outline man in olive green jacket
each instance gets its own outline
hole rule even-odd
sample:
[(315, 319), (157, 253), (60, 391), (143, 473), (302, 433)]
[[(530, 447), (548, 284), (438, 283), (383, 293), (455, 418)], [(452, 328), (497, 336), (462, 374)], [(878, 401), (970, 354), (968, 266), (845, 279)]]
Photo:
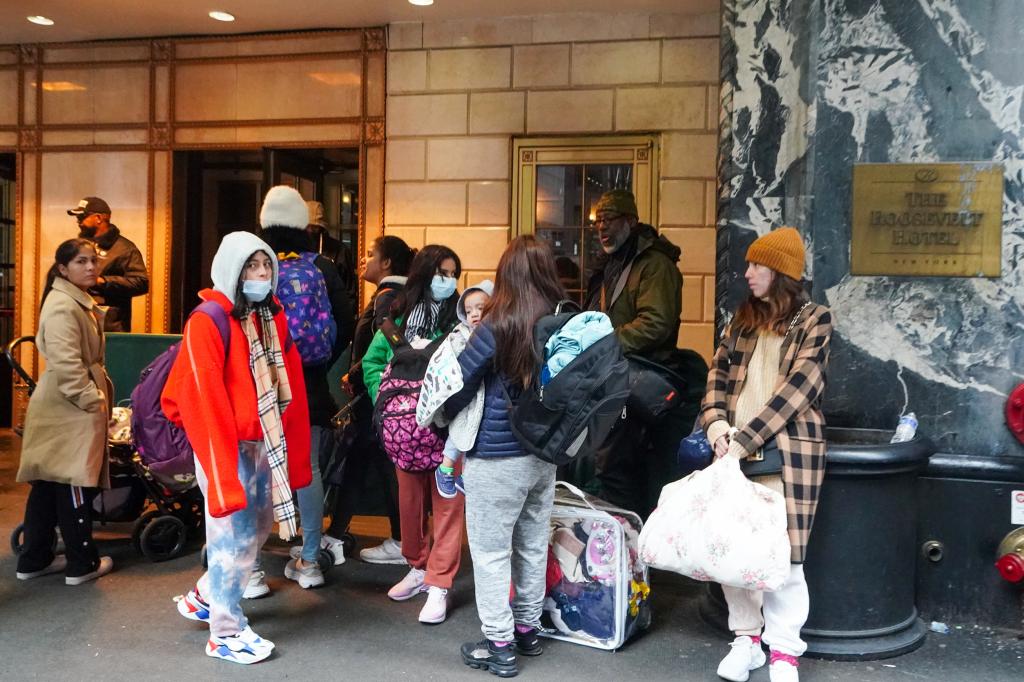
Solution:
[[(675, 353), (681, 313), (682, 278), (677, 266), (681, 251), (649, 225), (640, 223), (633, 193), (624, 190), (613, 190), (602, 195), (595, 207), (597, 233), (604, 256), (598, 263), (588, 285), (587, 309), (605, 311), (609, 316), (624, 353), (670, 366)], [(655, 477), (644, 457), (653, 433), (649, 426), (638, 422), (627, 415), (627, 419), (617, 424), (596, 456), (595, 465), (601, 495), (609, 502), (645, 515), (649, 509), (646, 480)]]

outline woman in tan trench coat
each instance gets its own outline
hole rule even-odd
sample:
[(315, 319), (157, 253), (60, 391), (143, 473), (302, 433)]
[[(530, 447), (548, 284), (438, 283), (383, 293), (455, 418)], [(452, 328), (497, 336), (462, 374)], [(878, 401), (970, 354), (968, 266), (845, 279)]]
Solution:
[[(113, 568), (111, 557), (99, 556), (92, 537), (91, 502), (95, 488), (109, 487), (107, 453), (107, 426), (111, 399), (110, 383), (104, 368), (103, 310), (87, 292), (96, 284), (98, 269), (96, 248), (90, 241), (78, 238), (65, 241), (58, 247), (43, 299), (35, 345), (45, 361), (45, 369), (29, 402), (17, 481), (33, 484), (26, 504), (24, 552), (18, 556), (17, 578), (25, 580), (63, 571), (68, 585), (78, 585), (105, 574)], [(60, 526), (67, 555), (53, 555), (55, 526)]]

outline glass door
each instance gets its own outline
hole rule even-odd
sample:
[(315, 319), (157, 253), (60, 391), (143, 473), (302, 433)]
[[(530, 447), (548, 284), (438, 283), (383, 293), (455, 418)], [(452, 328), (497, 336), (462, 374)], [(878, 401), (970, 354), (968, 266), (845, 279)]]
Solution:
[(513, 221), (517, 234), (533, 233), (549, 242), (553, 248), (560, 278), (571, 297), (582, 304), (586, 295), (586, 286), (595, 261), (601, 252), (593, 222), (593, 209), (601, 194), (613, 189), (628, 189), (636, 196), (640, 220), (654, 223), (656, 202), (652, 180), (656, 155), (654, 139), (646, 135), (621, 138), (579, 138), (523, 139), (516, 141), (515, 196)]

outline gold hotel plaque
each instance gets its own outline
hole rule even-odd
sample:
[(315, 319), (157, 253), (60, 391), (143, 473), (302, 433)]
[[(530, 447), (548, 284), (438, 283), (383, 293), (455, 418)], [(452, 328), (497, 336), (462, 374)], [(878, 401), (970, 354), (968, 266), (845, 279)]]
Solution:
[(855, 164), (853, 174), (851, 275), (998, 277), (1001, 273), (1001, 252), (1003, 173), (1002, 164), (984, 163), (895, 164)]

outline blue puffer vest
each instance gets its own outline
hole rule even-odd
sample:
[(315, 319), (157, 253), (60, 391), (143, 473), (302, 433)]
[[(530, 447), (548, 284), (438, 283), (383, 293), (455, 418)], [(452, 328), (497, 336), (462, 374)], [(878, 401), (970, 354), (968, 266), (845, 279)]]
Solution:
[(485, 322), (480, 324), (459, 357), (464, 383), (462, 390), (449, 398), (444, 407), (446, 415), (452, 417), (469, 404), (481, 383), (485, 385), (485, 397), (483, 414), (475, 446), (466, 456), (493, 457), (524, 456), (525, 454), (511, 429), (509, 418), (509, 407), (504, 390), (499, 382), (503, 382), (512, 399), (518, 398), (520, 388), (511, 386), (495, 371), (493, 361), (496, 350), (495, 338), (491, 329)]

